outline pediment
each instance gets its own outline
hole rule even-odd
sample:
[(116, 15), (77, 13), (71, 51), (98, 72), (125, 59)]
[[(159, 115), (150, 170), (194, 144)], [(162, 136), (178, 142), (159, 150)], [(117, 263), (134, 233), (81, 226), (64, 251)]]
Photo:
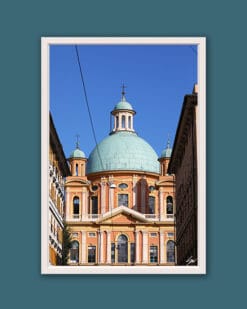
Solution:
[(69, 186), (78, 185), (89, 186), (90, 184), (91, 183), (87, 180), (81, 178), (75, 177), (70, 176), (68, 180), (68, 177), (65, 183), (65, 186), (71, 185)]
[(101, 221), (102, 223), (107, 224), (126, 224), (137, 223), (138, 221), (130, 215), (126, 214), (119, 214), (114, 216), (113, 216), (107, 219)]
[(169, 180), (165, 179), (163, 180), (161, 180), (156, 183), (157, 186), (170, 186), (174, 185), (174, 181), (170, 179)]
[(99, 219), (98, 223), (102, 223), (107, 224), (107, 223), (112, 224), (112, 223), (117, 224), (122, 224), (139, 223), (148, 222), (144, 215), (134, 210), (124, 206), (120, 206), (120, 207), (114, 209), (104, 214), (100, 220)]

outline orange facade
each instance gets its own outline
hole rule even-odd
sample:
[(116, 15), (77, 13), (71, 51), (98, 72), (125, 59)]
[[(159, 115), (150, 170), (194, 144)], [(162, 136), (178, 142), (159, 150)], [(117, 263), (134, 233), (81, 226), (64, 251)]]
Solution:
[(175, 189), (175, 182), (174, 175), (167, 175), (167, 169), (170, 158), (171, 150), (168, 143), (167, 148), (163, 150), (160, 159), (148, 143), (135, 133), (133, 119), (136, 113), (130, 103), (126, 101), (125, 94), (123, 87), (121, 101), (116, 104), (111, 114), (114, 118), (112, 132), (94, 148), (88, 159), (80, 149), (77, 141), (76, 149), (72, 152), (69, 160), (71, 176), (67, 176), (65, 185), (66, 199), (66, 205), (65, 218), (72, 235), (72, 247), (70, 251), (69, 263), (73, 265), (175, 265), (175, 226), (174, 221), (175, 205), (174, 201)]
[[(71, 250), (70, 264), (75, 265), (147, 265), (174, 265), (175, 258), (169, 258), (168, 245), (175, 240), (174, 210), (174, 192), (175, 188), (174, 175), (167, 175), (167, 167), (169, 159), (165, 158), (160, 160), (160, 164), (164, 166), (162, 174), (121, 171), (101, 172), (87, 176), (78, 170), (77, 175), (67, 177), (65, 186), (66, 192), (66, 219), (72, 235), (72, 242), (75, 248)], [(72, 173), (75, 165), (80, 166), (86, 164), (86, 159), (80, 158), (74, 158), (69, 160)], [(172, 213), (168, 211), (167, 202), (167, 197), (172, 197)]]

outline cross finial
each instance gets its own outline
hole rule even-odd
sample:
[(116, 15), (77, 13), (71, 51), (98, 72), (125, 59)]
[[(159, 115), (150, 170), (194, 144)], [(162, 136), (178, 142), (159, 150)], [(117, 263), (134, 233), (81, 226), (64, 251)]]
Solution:
[(124, 84), (124, 82), (121, 87), (122, 87), (122, 97), (124, 97), (125, 93), (125, 88), (127, 88)]
[(168, 148), (170, 148), (170, 134), (168, 133), (167, 147)]
[(79, 139), (80, 135), (78, 134), (76, 134), (76, 139), (77, 137), (76, 144), (76, 148), (80, 149), (79, 148)]

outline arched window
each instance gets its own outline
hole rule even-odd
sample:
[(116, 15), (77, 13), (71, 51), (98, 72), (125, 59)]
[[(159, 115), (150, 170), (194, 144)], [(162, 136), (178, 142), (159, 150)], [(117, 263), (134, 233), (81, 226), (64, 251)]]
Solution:
[(128, 116), (128, 128), (131, 129), (131, 116)]
[(174, 241), (169, 240), (167, 243), (167, 262), (175, 262), (175, 245)]
[(168, 214), (173, 214), (173, 200), (172, 196), (168, 196), (166, 200), (167, 215)]
[(78, 175), (78, 164), (76, 164), (76, 171), (75, 172), (77, 177)]
[(119, 118), (120, 117), (116, 116), (116, 129), (120, 128), (119, 127)]
[(73, 198), (73, 214), (74, 218), (79, 218), (79, 196), (78, 198), (77, 196)]
[(128, 240), (126, 236), (122, 234), (118, 237), (117, 245), (118, 255), (118, 263), (127, 263), (128, 261)]
[(122, 118), (122, 128), (125, 128), (125, 115), (123, 115)]
[(70, 255), (70, 261), (74, 263), (78, 263), (79, 261), (79, 243), (77, 241), (73, 241), (71, 244)]

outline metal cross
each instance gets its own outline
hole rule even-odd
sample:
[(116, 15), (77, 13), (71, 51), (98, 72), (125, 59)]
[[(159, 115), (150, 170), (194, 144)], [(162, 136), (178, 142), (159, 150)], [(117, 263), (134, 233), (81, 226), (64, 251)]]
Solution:
[(168, 148), (170, 148), (170, 134), (168, 133), (167, 147)]
[(124, 92), (125, 88), (127, 88), (124, 84), (124, 82), (121, 87), (122, 87), (122, 95), (126, 94), (125, 93), (125, 90)]
[(78, 134), (76, 134), (77, 141), (76, 142), (76, 148), (79, 148), (79, 139), (80, 135)]

